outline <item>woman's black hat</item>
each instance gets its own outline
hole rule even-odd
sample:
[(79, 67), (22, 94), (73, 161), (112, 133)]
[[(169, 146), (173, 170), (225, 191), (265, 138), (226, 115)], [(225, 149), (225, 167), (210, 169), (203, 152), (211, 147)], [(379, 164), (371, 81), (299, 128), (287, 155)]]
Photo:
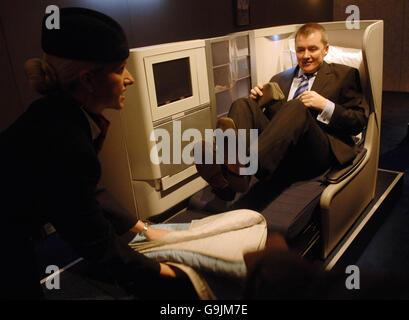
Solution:
[(46, 20), (53, 13), (45, 16), (42, 23), (42, 48), (45, 53), (63, 58), (85, 61), (102, 62), (112, 62), (126, 59), (129, 55), (129, 48), (125, 33), (120, 25), (114, 20), (108, 16), (99, 12), (90, 9), (73, 7), (59, 9), (59, 29), (54, 28), (50, 29), (47, 27)]

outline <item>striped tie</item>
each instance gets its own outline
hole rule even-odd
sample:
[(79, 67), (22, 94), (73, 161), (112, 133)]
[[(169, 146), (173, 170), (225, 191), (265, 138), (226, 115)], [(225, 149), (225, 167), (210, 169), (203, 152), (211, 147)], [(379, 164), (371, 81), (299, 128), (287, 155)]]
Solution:
[(315, 75), (313, 73), (309, 74), (305, 73), (300, 76), (302, 79), (295, 93), (294, 94), (293, 99), (299, 99), (300, 95), (305, 91), (308, 89), (309, 83), (309, 79)]

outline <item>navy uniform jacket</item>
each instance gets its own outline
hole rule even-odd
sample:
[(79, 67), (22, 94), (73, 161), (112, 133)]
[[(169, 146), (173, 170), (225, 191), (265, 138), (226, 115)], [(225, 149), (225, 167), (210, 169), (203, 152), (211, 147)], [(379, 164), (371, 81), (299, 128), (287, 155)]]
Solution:
[[(2, 265), (3, 273), (9, 280), (9, 288), (1, 293), (7, 296), (35, 296), (38, 291), (39, 278), (35, 273), (35, 260), (30, 239), (33, 230), (38, 229), (44, 222), (51, 222), (60, 236), (76, 250), (84, 258), (107, 266), (115, 279), (122, 283), (133, 281), (143, 282), (158, 276), (160, 268), (159, 264), (132, 250), (119, 236), (130, 229), (137, 221), (136, 217), (116, 206), (111, 198), (104, 197), (104, 202), (98, 201), (97, 185), (101, 174), (100, 164), (92, 142), (90, 126), (78, 102), (68, 96), (61, 95), (45, 97), (33, 102), (26, 112), (10, 127), (0, 134), (0, 200)], [(104, 209), (101, 204), (112, 204)]]

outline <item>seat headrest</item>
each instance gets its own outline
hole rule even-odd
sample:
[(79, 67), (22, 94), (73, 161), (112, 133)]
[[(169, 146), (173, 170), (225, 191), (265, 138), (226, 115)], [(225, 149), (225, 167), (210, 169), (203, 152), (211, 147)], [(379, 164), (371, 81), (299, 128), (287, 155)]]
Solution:
[[(357, 69), (361, 72), (361, 68), (363, 72), (363, 58), (361, 49), (341, 47), (339, 46), (334, 46), (330, 45), (329, 50), (327, 56), (323, 59), (328, 63), (337, 63), (347, 65)], [(295, 41), (294, 37), (289, 39), (289, 47), (292, 57), (292, 61), (296, 62)]]
[(347, 65), (355, 68), (359, 70), (363, 65), (362, 50), (353, 48), (348, 48), (336, 46), (332, 46), (330, 45), (327, 56), (323, 59), (329, 63), (337, 63)]
[[(362, 50), (360, 49), (335, 46), (330, 45), (329, 48), (328, 53), (324, 59), (328, 63), (334, 63), (343, 64), (358, 69), (360, 75), (362, 88), (366, 88), (366, 76), (364, 63), (363, 58)], [(288, 69), (297, 66), (297, 61), (295, 49), (295, 39), (291, 37), (288, 41), (289, 52), (291, 57), (286, 59), (282, 59), (281, 64), (284, 69)]]

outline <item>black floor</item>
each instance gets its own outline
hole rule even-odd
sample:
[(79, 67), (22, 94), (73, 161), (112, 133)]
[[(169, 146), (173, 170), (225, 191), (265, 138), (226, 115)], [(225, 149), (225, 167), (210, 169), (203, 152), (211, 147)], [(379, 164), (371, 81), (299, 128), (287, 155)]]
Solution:
[(383, 99), (383, 106), (381, 140), (381, 144), (379, 168), (404, 172), (403, 180), (397, 195), (382, 219), (382, 223), (379, 227), (362, 253), (355, 263), (362, 268), (369, 269), (382, 274), (397, 273), (409, 273), (409, 179), (408, 175), (409, 165), (409, 141), (400, 145), (407, 134), (409, 118), (409, 93), (384, 92)]
[[(409, 93), (384, 92), (383, 99), (381, 138), (379, 166), (380, 170), (388, 170), (404, 173), (399, 183), (388, 196), (359, 235), (352, 243), (350, 247), (336, 264), (334, 268), (338, 270), (344, 270), (347, 265), (356, 264), (360, 269), (380, 275), (388, 276), (409, 275), (409, 180), (408, 176), (409, 164), (409, 137), (408, 133), (409, 111)], [(384, 178), (377, 181), (386, 182)]]

